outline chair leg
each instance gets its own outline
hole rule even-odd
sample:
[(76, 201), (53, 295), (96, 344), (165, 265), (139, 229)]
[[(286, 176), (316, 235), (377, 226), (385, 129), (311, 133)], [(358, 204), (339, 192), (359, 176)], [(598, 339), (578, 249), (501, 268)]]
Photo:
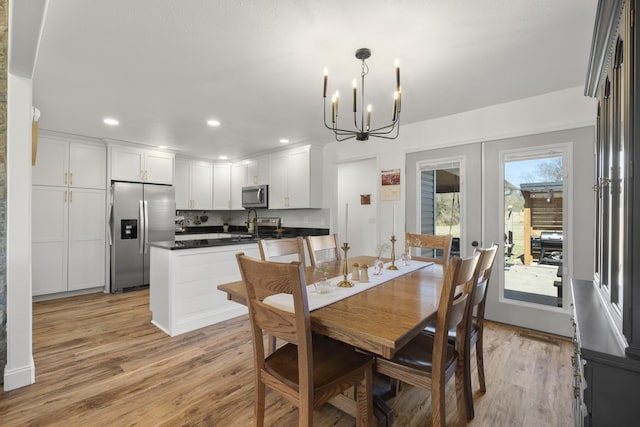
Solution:
[(468, 420), (474, 419), (474, 413), (473, 400), (471, 378), (471, 369), (470, 364), (471, 354), (471, 346), (468, 342), (465, 345), (463, 360), (459, 361), (463, 364), (462, 378), (463, 386), (463, 390), (466, 406), (466, 416)]
[[(432, 423), (433, 427), (446, 427), (445, 385), (443, 380), (442, 381), (437, 378), (433, 378), (432, 387), (431, 394), (432, 392)], [(456, 390), (458, 387), (456, 383)]]
[(368, 427), (374, 425), (373, 418), (373, 374), (371, 366), (368, 366), (364, 371), (363, 377), (356, 388), (357, 390), (357, 400), (358, 412), (356, 422), (356, 427)]
[(483, 354), (483, 330), (478, 330), (478, 336), (476, 344), (476, 354), (477, 366), (479, 382), (480, 389), (483, 393), (486, 392), (485, 375), (484, 371)]
[(255, 407), (255, 422), (256, 427), (264, 427), (265, 402), (265, 385), (257, 378), (255, 389), (255, 400), (256, 398)]
[(467, 363), (464, 360), (458, 359), (456, 367), (455, 378), (455, 384), (457, 403), (457, 426), (467, 426), (467, 420), (474, 417), (469, 417), (467, 411), (469, 404), (466, 398), (467, 390), (466, 388), (467, 384), (467, 380), (465, 371)]

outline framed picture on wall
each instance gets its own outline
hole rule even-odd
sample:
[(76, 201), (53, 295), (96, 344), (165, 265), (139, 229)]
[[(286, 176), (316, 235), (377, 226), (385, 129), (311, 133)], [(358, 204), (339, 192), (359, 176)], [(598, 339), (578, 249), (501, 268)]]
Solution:
[(400, 200), (400, 183), (401, 185), (400, 176), (400, 169), (395, 169), (391, 170), (381, 170), (381, 201), (395, 201)]

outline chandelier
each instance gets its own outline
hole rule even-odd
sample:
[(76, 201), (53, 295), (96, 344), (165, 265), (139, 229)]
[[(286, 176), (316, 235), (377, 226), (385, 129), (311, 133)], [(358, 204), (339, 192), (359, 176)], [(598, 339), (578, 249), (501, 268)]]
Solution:
[(355, 129), (343, 129), (338, 126), (338, 122), (339, 92), (337, 91), (332, 95), (331, 102), (331, 122), (327, 124), (327, 96), (328, 70), (324, 68), (324, 86), (323, 90), (324, 108), (324, 125), (335, 134), (336, 141), (342, 141), (356, 137), (355, 138), (360, 141), (364, 141), (368, 140), (370, 136), (388, 139), (396, 139), (399, 134), (401, 103), (400, 71), (397, 59), (395, 64), (396, 74), (396, 89), (394, 93), (392, 119), (390, 124), (371, 129), (371, 118), (372, 108), (370, 104), (367, 107), (366, 122), (364, 109), (365, 101), (365, 76), (369, 73), (369, 68), (366, 61), (371, 55), (371, 50), (367, 48), (360, 48), (355, 52), (355, 57), (362, 61), (361, 68), (361, 86), (360, 119), (358, 122), (357, 83), (356, 79), (353, 80), (353, 117)]

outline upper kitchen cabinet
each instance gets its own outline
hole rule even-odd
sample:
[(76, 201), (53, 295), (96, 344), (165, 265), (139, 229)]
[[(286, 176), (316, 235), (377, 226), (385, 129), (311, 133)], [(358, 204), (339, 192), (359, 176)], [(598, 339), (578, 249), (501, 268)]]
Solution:
[(268, 157), (261, 157), (249, 160), (247, 163), (247, 185), (258, 185), (269, 184), (269, 161)]
[(231, 208), (231, 163), (218, 163), (213, 165), (213, 210), (225, 210)]
[(176, 209), (183, 210), (193, 209), (204, 210), (212, 210), (213, 195), (212, 164), (204, 161), (193, 161), (181, 159), (175, 159), (175, 178), (174, 185), (175, 191)]
[(160, 151), (140, 149), (115, 145), (110, 147), (111, 159), (111, 180), (138, 182), (143, 182), (172, 185), (174, 172), (174, 155), (171, 153)]
[(85, 188), (104, 189), (106, 185), (106, 147), (82, 142), (77, 142), (55, 137), (41, 137), (38, 143), (38, 149), (36, 163), (33, 169), (32, 181), (33, 185)]
[(231, 166), (231, 192), (230, 196), (231, 200), (231, 209), (242, 209), (242, 187), (247, 186), (248, 182), (248, 168), (249, 164), (245, 162), (240, 163), (236, 163)]
[(272, 155), (269, 160), (269, 209), (320, 208), (322, 199), (322, 182), (321, 177), (322, 153), (320, 149), (312, 146), (308, 146), (287, 151)]

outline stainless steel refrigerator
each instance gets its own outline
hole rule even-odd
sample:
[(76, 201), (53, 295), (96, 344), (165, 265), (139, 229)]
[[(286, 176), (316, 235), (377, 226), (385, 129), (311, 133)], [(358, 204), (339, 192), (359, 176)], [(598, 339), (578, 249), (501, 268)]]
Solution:
[(174, 190), (173, 186), (120, 182), (113, 182), (111, 188), (112, 194), (111, 228), (112, 232), (111, 251), (111, 292), (116, 293), (124, 290), (149, 284), (149, 263), (150, 257), (148, 243), (159, 241), (175, 241), (175, 203)]

